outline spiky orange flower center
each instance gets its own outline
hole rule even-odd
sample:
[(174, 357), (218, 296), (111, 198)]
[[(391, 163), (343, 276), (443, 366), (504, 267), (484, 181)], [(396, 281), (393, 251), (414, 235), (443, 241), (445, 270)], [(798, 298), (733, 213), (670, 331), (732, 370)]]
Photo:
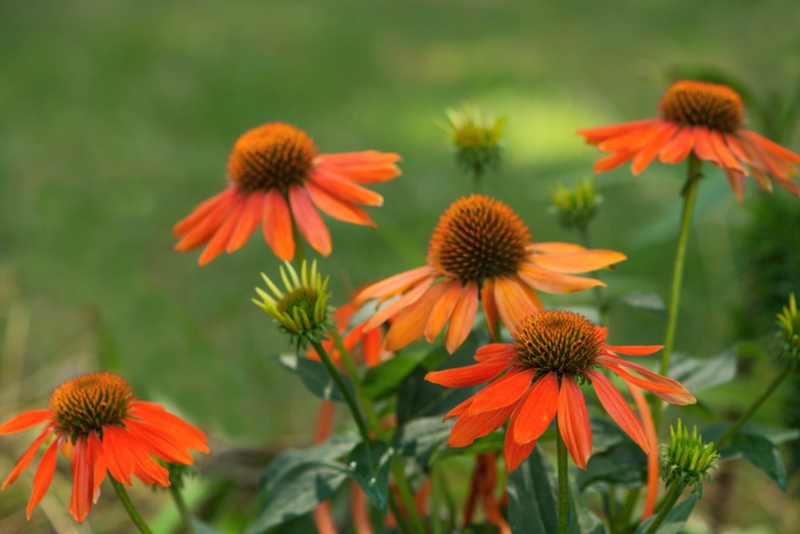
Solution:
[(739, 94), (729, 87), (724, 85), (690, 80), (682, 80), (674, 83), (669, 87), (663, 96), (659, 105), (659, 111), (665, 119), (684, 125), (699, 126), (704, 126), (710, 129), (730, 133), (735, 132), (742, 124), (745, 114), (745, 108)]
[(520, 263), (527, 257), (526, 245), (530, 237), (528, 230), (519, 217), (506, 205), (494, 199), (480, 195), (471, 195), (470, 197), (459, 199), (450, 206), (440, 218), (434, 231), (428, 250), (428, 261), (444, 274), (455, 277), (463, 282), (480, 282), (485, 279), (508, 275), (517, 271)]
[(246, 132), (236, 141), (228, 162), (228, 170), (230, 179), (246, 191), (278, 189), (283, 192), (292, 184), (300, 184), (307, 178), (317, 152), (312, 139), (303, 131), (287, 123), (275, 122), (262, 125)]
[(520, 323), (513, 337), (515, 341), (513, 348), (516, 359), (523, 366), (545, 372), (555, 371), (560, 375), (583, 376), (587, 366), (591, 365), (599, 352), (601, 344), (597, 337), (595, 325), (582, 316), (573, 312), (554, 310), (547, 310), (529, 316)]
[(135, 399), (127, 382), (119, 376), (106, 372), (98, 372), (84, 375), (66, 382), (55, 389), (50, 398), (50, 408), (53, 412), (57, 431), (71, 436), (73, 440), (79, 436), (86, 436), (91, 430), (100, 431), (107, 425), (121, 425), (130, 405)]

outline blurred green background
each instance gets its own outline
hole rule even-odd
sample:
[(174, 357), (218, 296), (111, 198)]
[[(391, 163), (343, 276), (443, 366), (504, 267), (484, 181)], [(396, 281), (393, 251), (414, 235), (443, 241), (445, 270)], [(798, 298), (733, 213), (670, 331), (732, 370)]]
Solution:
[[(403, 177), (373, 188), (386, 197), (384, 207), (371, 210), (377, 231), (328, 219), (335, 252), (320, 265), (331, 277), (335, 304), (344, 302), (356, 286), (421, 264), (436, 217), (457, 197), (469, 193), (472, 183), (455, 168), (445, 134), (434, 124), (446, 108), (468, 100), (492, 114), (508, 116), (502, 170), (486, 178), (484, 191), (506, 202), (522, 216), (537, 241), (576, 240), (559, 228), (549, 209), (548, 185), (585, 178), (598, 154), (573, 133), (577, 128), (651, 117), (658, 98), (675, 73), (713, 69), (742, 80), (765, 106), (792, 98), (800, 80), (800, 3), (795, 1), (515, 2), (466, 1), (412, 2), (109, 2), (89, 0), (60, 2), (0, 2), (0, 327), (11, 325), (9, 310), (24, 309), (30, 318), (21, 375), (38, 377), (40, 387), (20, 392), (21, 405), (38, 400), (62, 380), (103, 365), (120, 369), (141, 396), (162, 402), (228, 443), (306, 443), (315, 414), (315, 400), (270, 357), (288, 349), (266, 315), (249, 302), (261, 271), (275, 274), (278, 263), (259, 234), (233, 256), (223, 255), (202, 269), (196, 265), (198, 253), (173, 253), (172, 225), (223, 186), (227, 155), (238, 134), (261, 123), (282, 119), (308, 131), (323, 153), (370, 149), (401, 153)], [(706, 168), (690, 248), (677, 349), (699, 356), (713, 356), (737, 338), (735, 312), (746, 306), (746, 254), (740, 253), (740, 236), (760, 195), (749, 183), (745, 206), (738, 206), (721, 171)], [(609, 297), (641, 289), (667, 296), (685, 168), (654, 164), (636, 180), (626, 167), (597, 177), (596, 186), (606, 200), (591, 230), (592, 246), (623, 251), (630, 258), (607, 276)], [(613, 309), (612, 342), (659, 344), (664, 326), (656, 315)], [(591, 305), (593, 294), (546, 298), (552, 306)], [(798, 131), (789, 128), (780, 142), (800, 151)], [(748, 383), (722, 401), (741, 404)], [(752, 113), (749, 127), (764, 132), (764, 116)]]

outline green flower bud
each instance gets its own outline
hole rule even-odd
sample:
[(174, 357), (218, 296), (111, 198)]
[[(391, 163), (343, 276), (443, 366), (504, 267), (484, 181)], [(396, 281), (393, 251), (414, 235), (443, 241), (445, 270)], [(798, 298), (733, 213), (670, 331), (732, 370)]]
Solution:
[(561, 225), (568, 231), (574, 229), (582, 232), (586, 230), (590, 221), (596, 216), (599, 206), (602, 202), (602, 197), (596, 194), (593, 178), (579, 180), (574, 189), (569, 189), (560, 184), (550, 188), (550, 193), (554, 206), (551, 210), (557, 214)]
[(707, 471), (711, 468), (717, 469), (715, 462), (719, 457), (713, 443), (704, 443), (695, 426), (691, 437), (679, 418), (676, 428), (670, 427), (670, 439), (668, 444), (661, 444), (662, 459), (661, 464), (663, 478), (667, 486), (678, 484), (683, 486), (694, 485), (693, 493), (699, 493), (702, 497), (702, 481), (712, 482), (712, 475)]
[(252, 299), (255, 304), (274, 318), (278, 323), (279, 328), (291, 337), (298, 350), (307, 348), (311, 342), (320, 342), (325, 339), (334, 325), (330, 317), (331, 309), (326, 305), (330, 296), (327, 292), (329, 277), (322, 279), (321, 274), (317, 273), (316, 261), (313, 262), (309, 273), (306, 262), (302, 262), (300, 277), (290, 263), (286, 262), (280, 269), (281, 278), (286, 289), (284, 293), (262, 272), (262, 277), (273, 296), (257, 287), (256, 291), (262, 300)]
[(798, 314), (797, 306), (794, 293), (789, 296), (789, 302), (777, 316), (779, 324), (778, 336), (781, 340), (782, 344), (782, 355), (791, 359), (796, 362), (800, 361), (800, 314)]
[(503, 147), (500, 140), (505, 124), (505, 118), (489, 118), (484, 123), (479, 109), (465, 102), (459, 111), (450, 107), (446, 111), (448, 121), (441, 126), (449, 135), (454, 148), (456, 163), (466, 172), (481, 176), (488, 168), (496, 172), (500, 165)]

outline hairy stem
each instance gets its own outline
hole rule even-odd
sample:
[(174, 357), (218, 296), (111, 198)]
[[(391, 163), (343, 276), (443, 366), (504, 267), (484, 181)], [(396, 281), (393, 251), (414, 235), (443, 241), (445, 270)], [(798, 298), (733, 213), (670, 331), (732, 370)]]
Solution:
[(657, 531), (659, 527), (664, 521), (669, 513), (673, 508), (686, 486), (685, 484), (674, 484), (665, 498), (660, 511), (653, 522), (648, 529), (646, 534), (653, 534)]
[(195, 534), (195, 530), (193, 524), (192, 515), (183, 497), (182, 493), (177, 484), (172, 483), (170, 487), (170, 491), (181, 516), (184, 527), (184, 532), (187, 534)]
[(124, 486), (113, 477), (108, 477), (111, 481), (114, 488), (131, 519), (138, 529), (143, 534), (152, 534), (152, 532), (134, 506)]
[(558, 534), (567, 534), (569, 516), (569, 496), (568, 473), (568, 453), (566, 445), (559, 431), (556, 431), (557, 453), (558, 485), (558, 519), (557, 530)]

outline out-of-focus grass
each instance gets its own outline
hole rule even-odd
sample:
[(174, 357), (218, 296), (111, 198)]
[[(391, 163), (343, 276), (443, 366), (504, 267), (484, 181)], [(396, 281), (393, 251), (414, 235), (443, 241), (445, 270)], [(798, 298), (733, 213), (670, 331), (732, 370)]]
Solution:
[[(287, 120), (309, 131), (323, 152), (374, 148), (403, 154), (403, 177), (374, 188), (386, 197), (385, 207), (373, 211), (377, 231), (330, 221), (335, 253), (320, 264), (332, 277), (336, 303), (362, 283), (420, 264), (435, 219), (456, 196), (468, 193), (470, 185), (453, 167), (442, 133), (433, 125), (445, 107), (469, 99), (492, 113), (508, 115), (507, 157), (500, 175), (488, 177), (486, 191), (511, 205), (527, 221), (536, 240), (568, 240), (547, 211), (546, 185), (585, 176), (596, 153), (571, 132), (577, 127), (649, 116), (666, 81), (663, 72), (672, 65), (709, 65), (733, 72), (767, 91), (795, 84), (800, 52), (795, 22), (800, 16), (798, 2), (591, 2), (586, 0), (547, 4), (524, 2), (208, 2), (165, 5), (160, 2), (113, 3), (89, 0), (57, 3), (7, 2), (0, 5), (0, 263), (20, 281), (34, 308), (32, 363), (45, 364), (62, 352), (52, 349), (104, 333), (94, 348), (119, 357), (121, 369), (143, 396), (166, 402), (192, 419), (229, 437), (263, 441), (279, 433), (306, 435), (314, 416), (309, 395), (268, 357), (286, 349), (264, 314), (248, 302), (261, 270), (272, 273), (278, 264), (259, 236), (234, 255), (221, 257), (200, 270), (195, 255), (172, 253), (171, 225), (224, 185), (224, 166), (230, 146), (243, 130), (270, 120)], [(592, 233), (593, 246), (624, 251), (630, 259), (607, 277), (612, 295), (639, 288), (667, 294), (683, 169), (655, 165), (635, 181), (626, 169), (598, 177), (597, 185), (607, 201)], [(727, 341), (728, 309), (738, 301), (738, 267), (732, 262), (729, 227), (744, 218), (720, 173), (711, 170), (701, 192), (695, 236), (691, 241), (678, 348), (701, 355), (713, 354)], [(614, 339), (632, 344), (660, 342), (662, 326), (655, 318), (614, 311)], [(554, 305), (592, 301), (588, 295), (547, 300)]]

